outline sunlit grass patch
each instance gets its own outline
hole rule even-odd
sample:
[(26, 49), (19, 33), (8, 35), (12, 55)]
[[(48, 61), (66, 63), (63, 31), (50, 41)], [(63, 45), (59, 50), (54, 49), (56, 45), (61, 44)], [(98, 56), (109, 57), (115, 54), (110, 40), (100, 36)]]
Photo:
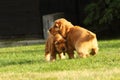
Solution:
[(44, 49), (45, 45), (43, 44), (34, 45), (28, 46), (8, 47), (4, 48), (0, 48), (0, 79), (5, 80), (19, 80), (23, 79), (32, 80), (65, 80), (88, 80), (119, 80), (120, 78), (119, 76), (120, 72), (120, 40), (118, 39), (116, 40), (107, 40), (99, 41), (99, 51), (97, 55), (88, 57), (89, 58), (84, 59), (80, 58), (70, 59), (60, 60), (58, 57), (57, 60), (54, 62), (46, 62), (44, 59)]

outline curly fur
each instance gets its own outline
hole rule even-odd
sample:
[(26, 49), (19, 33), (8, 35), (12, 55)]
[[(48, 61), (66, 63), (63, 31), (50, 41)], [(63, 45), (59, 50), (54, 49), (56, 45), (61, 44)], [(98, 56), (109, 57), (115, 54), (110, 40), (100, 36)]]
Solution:
[(66, 40), (59, 34), (57, 34), (54, 36), (50, 34), (49, 35), (46, 41), (45, 48), (45, 57), (46, 61), (55, 61), (56, 59), (56, 53), (58, 53), (58, 54), (60, 58), (60, 59), (64, 59), (65, 58), (66, 44)]
[(74, 58), (74, 51), (75, 49), (79, 56), (80, 57), (84, 58), (90, 55), (94, 55), (97, 54), (98, 50), (98, 45), (97, 41), (96, 34), (86, 29), (79, 26), (73, 26), (70, 22), (63, 18), (59, 19), (54, 22), (54, 24), (49, 30), (52, 35), (55, 35), (57, 33), (61, 34), (61, 36), (62, 36), (66, 39), (67, 43), (66, 41), (67, 48), (67, 52), (69, 56), (69, 58)]

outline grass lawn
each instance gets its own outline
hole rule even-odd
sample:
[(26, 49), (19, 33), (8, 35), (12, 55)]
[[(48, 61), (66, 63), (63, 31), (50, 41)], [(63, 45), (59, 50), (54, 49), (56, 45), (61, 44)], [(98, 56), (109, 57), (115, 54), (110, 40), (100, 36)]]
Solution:
[(14, 47), (0, 48), (0, 80), (120, 80), (120, 41), (119, 39), (116, 39), (112, 40), (107, 40), (99, 41), (99, 52), (97, 55), (89, 57), (90, 58), (82, 59), (81, 58), (69, 59), (61, 60), (57, 58), (58, 59), (54, 62), (46, 62), (44, 59), (44, 44), (33, 45), (29, 46), (22, 46)]

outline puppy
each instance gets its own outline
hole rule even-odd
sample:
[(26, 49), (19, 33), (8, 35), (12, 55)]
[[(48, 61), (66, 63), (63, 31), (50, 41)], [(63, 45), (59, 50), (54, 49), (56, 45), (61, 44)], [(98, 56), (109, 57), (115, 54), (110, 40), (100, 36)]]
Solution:
[(58, 53), (60, 59), (65, 59), (65, 52), (67, 48), (66, 47), (66, 40), (59, 34), (57, 34), (54, 36), (49, 33), (49, 35), (46, 42), (45, 47), (45, 57), (46, 61), (55, 61), (56, 59), (56, 53)]
[(50, 33), (55, 36), (56, 34), (60, 34), (64, 37), (62, 38), (66, 38), (66, 37), (71, 27), (74, 27), (74, 25), (70, 22), (63, 18), (56, 20), (53, 25), (49, 30)]
[(67, 51), (69, 58), (74, 58), (74, 51), (75, 49), (78, 54), (79, 56), (80, 57), (84, 58), (90, 55), (94, 55), (97, 54), (98, 50), (98, 45), (97, 41), (96, 34), (86, 29), (79, 26), (73, 26), (70, 22), (63, 18), (59, 19), (54, 22), (54, 24), (49, 30), (52, 35), (55, 35), (57, 33), (61, 34), (66, 40), (67, 41), (66, 43), (67, 47)]

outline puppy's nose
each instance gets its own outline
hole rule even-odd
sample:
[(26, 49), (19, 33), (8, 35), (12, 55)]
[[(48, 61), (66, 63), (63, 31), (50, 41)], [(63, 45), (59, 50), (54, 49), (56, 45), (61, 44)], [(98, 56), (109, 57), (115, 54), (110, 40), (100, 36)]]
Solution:
[(62, 48), (63, 51), (65, 51), (65, 48)]

